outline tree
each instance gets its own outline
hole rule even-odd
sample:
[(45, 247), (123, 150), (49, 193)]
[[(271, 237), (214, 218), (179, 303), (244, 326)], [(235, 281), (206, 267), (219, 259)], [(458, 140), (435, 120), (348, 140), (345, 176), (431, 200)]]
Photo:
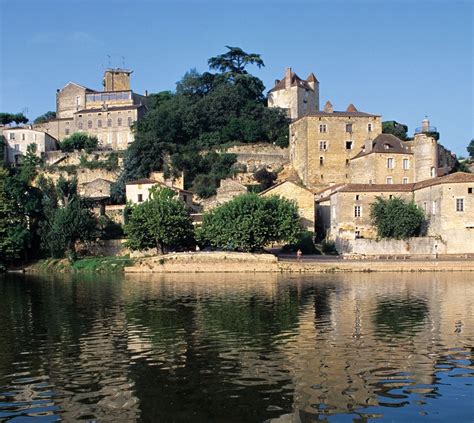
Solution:
[(37, 174), (37, 167), (40, 165), (41, 161), (40, 157), (38, 157), (37, 152), (37, 145), (33, 143), (27, 146), (27, 150), (23, 158), (21, 166), (20, 177), (23, 180), (25, 184), (29, 184), (33, 181)]
[(203, 223), (198, 233), (198, 239), (202, 244), (224, 249), (248, 252), (261, 251), (267, 245), (273, 242), (296, 243), (301, 231), (297, 206), (294, 202), (277, 196), (263, 197), (251, 193), (238, 196), (232, 200), (206, 213), (203, 218)]
[(77, 192), (77, 180), (74, 179), (70, 181), (60, 177), (56, 185), (51, 181), (43, 179), (40, 183), (44, 194), (43, 200), (44, 214), (44, 219), (40, 225), (40, 230), (42, 247), (47, 250), (52, 257), (63, 257), (66, 255), (70, 261), (74, 261), (77, 257), (76, 248), (77, 241), (89, 241), (95, 238), (97, 234), (97, 225), (88, 203), (79, 196)]
[(395, 121), (384, 121), (386, 122), (382, 122), (382, 133), (386, 133), (391, 134), (395, 136), (404, 141), (409, 140), (409, 137), (407, 136), (408, 126), (397, 122)]
[(378, 236), (382, 238), (406, 239), (410, 237), (419, 236), (422, 230), (425, 221), (423, 211), (413, 202), (409, 202), (397, 197), (389, 199), (385, 199), (381, 197), (377, 197), (375, 202), (371, 204), (370, 214), (372, 222), (376, 228)]
[(6, 125), (15, 122), (17, 125), (22, 123), (24, 124), (28, 122), (28, 118), (27, 118), (21, 113), (14, 114), (8, 113), (0, 113), (0, 124)]
[(56, 112), (52, 111), (49, 111), (39, 116), (34, 120), (33, 124), (39, 124), (47, 122), (51, 120), (56, 119)]
[(229, 51), (223, 54), (213, 57), (208, 60), (208, 64), (211, 69), (219, 70), (222, 74), (228, 72), (233, 75), (242, 74), (247, 74), (246, 65), (253, 64), (260, 68), (264, 66), (264, 63), (259, 54), (244, 52), (241, 48), (237, 47), (225, 46)]
[(60, 143), (60, 150), (66, 152), (70, 152), (76, 150), (84, 150), (89, 153), (96, 149), (98, 145), (98, 141), (97, 137), (93, 135), (89, 135), (85, 133), (77, 132), (79, 133), (74, 133), (70, 136), (64, 139)]
[(23, 210), (19, 205), (12, 189), (13, 182), (12, 178), (9, 174), (8, 170), (0, 168), (0, 264), (8, 262), (14, 259), (19, 258), (26, 246), (29, 235), (27, 217)]
[(470, 159), (474, 160), (474, 139), (471, 139), (471, 140), (467, 148), (467, 150), (469, 154)]
[(150, 195), (148, 200), (142, 203), (132, 206), (130, 215), (124, 229), (128, 238), (127, 246), (133, 250), (140, 250), (152, 248), (156, 248), (158, 252), (163, 254), (167, 250), (171, 248), (179, 248), (189, 246), (193, 243), (193, 225), (184, 203), (175, 197), (175, 192), (168, 188), (161, 188), (154, 187), (150, 189)]
[(254, 173), (254, 177), (257, 182), (259, 182), (262, 191), (267, 189), (273, 185), (277, 177), (277, 174), (273, 172), (269, 171), (265, 168), (261, 168)]

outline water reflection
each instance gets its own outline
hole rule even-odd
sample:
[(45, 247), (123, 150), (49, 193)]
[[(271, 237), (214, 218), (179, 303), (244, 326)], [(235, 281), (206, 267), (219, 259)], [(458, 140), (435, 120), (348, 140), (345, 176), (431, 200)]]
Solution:
[(342, 417), (362, 421), (381, 416), (389, 420), (418, 420), (425, 414), (443, 420), (456, 415), (462, 420), (473, 420), (472, 408), (474, 364), (474, 279), (470, 274), (361, 274), (302, 276), (272, 275), (187, 275), (107, 277), (83, 276), (38, 278), (14, 276), (0, 281), (0, 322), (4, 335), (0, 344), (0, 421), (29, 416), (50, 421), (96, 420), (101, 421), (315, 421)]

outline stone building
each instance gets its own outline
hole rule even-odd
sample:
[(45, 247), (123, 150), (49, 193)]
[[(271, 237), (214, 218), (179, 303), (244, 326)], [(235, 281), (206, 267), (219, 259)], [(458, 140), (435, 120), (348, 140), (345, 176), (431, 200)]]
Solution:
[(37, 148), (36, 153), (38, 157), (43, 157), (46, 152), (57, 150), (58, 146), (58, 140), (46, 133), (38, 130), (33, 129), (29, 126), (23, 127), (3, 127), (3, 135), (5, 142), (4, 153), (6, 162), (12, 164), (19, 164), (27, 149), (28, 145), (35, 144)]
[(306, 80), (301, 79), (297, 74), (293, 72), (291, 68), (287, 68), (284, 78), (281, 80), (276, 80), (275, 85), (268, 93), (268, 107), (276, 107), (284, 109), (291, 119), (297, 119), (309, 113), (315, 112), (319, 110), (319, 83), (313, 72), (308, 76)]
[(413, 201), (424, 211), (426, 222), (426, 236), (438, 239), (443, 246), (443, 251), (449, 254), (474, 253), (474, 174), (459, 172), (448, 175), (425, 180), (417, 183), (399, 184), (348, 184), (333, 190), (328, 196), (316, 199), (318, 222), (318, 230), (327, 231), (321, 235), (337, 240), (353, 240), (359, 238), (376, 239), (376, 230), (371, 223), (370, 214), (370, 205), (379, 197), (385, 198), (398, 197), (409, 201)]
[(126, 198), (127, 202), (134, 204), (138, 204), (145, 201), (149, 199), (149, 192), (151, 188), (157, 186), (163, 188), (167, 188), (173, 190), (177, 194), (178, 198), (184, 202), (189, 210), (193, 209), (193, 193), (176, 187), (172, 187), (159, 182), (152, 179), (147, 178), (144, 178), (128, 182), (126, 185)]
[(382, 133), (381, 116), (358, 111), (351, 103), (346, 111), (334, 111), (331, 103), (327, 101), (324, 111), (320, 111), (309, 114), (297, 120), (290, 125), (290, 162), (305, 185), (311, 189), (318, 189), (338, 183), (347, 183), (351, 181), (350, 166), (350, 160), (362, 150), (368, 140), (373, 140)]
[(85, 87), (74, 82), (70, 82), (56, 92), (56, 119), (34, 126), (38, 129), (48, 133), (60, 140), (76, 132), (84, 132), (97, 136), (101, 147), (117, 150), (125, 150), (133, 140), (132, 124), (143, 117), (146, 109), (147, 97), (133, 92), (130, 87), (130, 76), (132, 71), (124, 69), (106, 69), (103, 82), (104, 90), (99, 91)]
[(103, 199), (106, 198), (110, 198), (112, 181), (101, 178), (94, 179), (95, 180), (81, 184), (79, 188), (79, 194), (84, 197), (91, 199), (95, 199), (99, 198)]
[(260, 193), (261, 196), (279, 196), (293, 201), (297, 204), (300, 217), (301, 217), (301, 224), (304, 229), (313, 232), (315, 231), (315, 208), (314, 193), (308, 189), (290, 180), (285, 180), (275, 185)]

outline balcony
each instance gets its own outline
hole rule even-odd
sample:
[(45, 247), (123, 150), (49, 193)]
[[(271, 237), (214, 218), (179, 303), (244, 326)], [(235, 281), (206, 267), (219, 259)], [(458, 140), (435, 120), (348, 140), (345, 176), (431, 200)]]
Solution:
[(423, 127), (419, 127), (415, 129), (415, 134), (427, 133), (438, 132), (436, 127), (434, 126), (427, 126)]

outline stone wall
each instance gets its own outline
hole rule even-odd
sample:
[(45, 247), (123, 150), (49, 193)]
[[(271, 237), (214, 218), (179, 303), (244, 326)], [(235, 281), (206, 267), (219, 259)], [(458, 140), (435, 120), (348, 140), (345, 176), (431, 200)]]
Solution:
[(351, 240), (335, 237), (336, 247), (339, 254), (347, 255), (376, 256), (384, 255), (385, 256), (395, 255), (431, 257), (437, 254), (447, 254), (446, 245), (438, 239), (433, 237), (425, 237), (411, 238), (407, 240), (395, 240), (355, 239)]
[(66, 179), (71, 179), (76, 175), (79, 184), (87, 183), (99, 178), (105, 179), (113, 182), (117, 180), (120, 173), (119, 171), (110, 171), (103, 169), (92, 169), (80, 168), (73, 172), (69, 172), (65, 170), (46, 169), (42, 170), (39, 174), (51, 179), (55, 182), (62, 176)]
[[(392, 184), (414, 183), (414, 171), (413, 154), (393, 153), (374, 153), (376, 152), (350, 160), (349, 170), (351, 183), (361, 183), (386, 184), (388, 176), (392, 178)], [(389, 158), (393, 159), (393, 167), (389, 169), (387, 161)], [(403, 161), (408, 160), (408, 168), (404, 170)]]
[(124, 204), (122, 205), (106, 205), (105, 208), (105, 215), (113, 221), (122, 225), (124, 224), (124, 211), (126, 206)]
[(280, 169), (289, 162), (289, 148), (281, 148), (272, 144), (260, 143), (258, 144), (244, 145), (231, 147), (225, 150), (226, 153), (237, 154), (237, 163), (245, 166), (248, 172), (253, 172), (263, 167), (273, 171)]

